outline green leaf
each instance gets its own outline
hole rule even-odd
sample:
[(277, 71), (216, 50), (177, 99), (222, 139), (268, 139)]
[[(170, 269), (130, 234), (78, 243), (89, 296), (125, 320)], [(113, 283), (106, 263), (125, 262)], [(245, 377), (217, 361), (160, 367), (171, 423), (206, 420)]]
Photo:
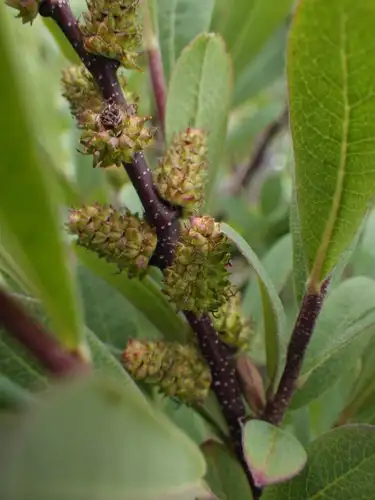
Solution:
[(126, 272), (119, 273), (115, 265), (110, 264), (100, 258), (94, 253), (75, 245), (75, 249), (80, 260), (83, 263), (95, 274), (103, 279), (120, 293), (141, 313), (161, 332), (166, 340), (176, 340), (183, 341), (186, 337), (189, 327), (177, 313), (173, 309), (167, 299), (162, 293), (159, 288), (151, 278), (147, 276), (141, 280), (135, 278), (131, 279), (127, 277)]
[(228, 110), (232, 95), (232, 83), (231, 64), (223, 41), (219, 36), (211, 34), (204, 34), (197, 37), (190, 45), (185, 48), (177, 62), (171, 79), (166, 108), (166, 135), (168, 143), (173, 136), (189, 127), (202, 128), (208, 135), (208, 154), (210, 166), (208, 188), (208, 197), (221, 161), (225, 143)]
[(285, 346), (280, 344), (280, 340), (284, 331), (285, 321), (285, 315), (282, 304), (273, 284), (255, 253), (243, 238), (227, 224), (221, 223), (221, 231), (228, 236), (233, 241), (256, 273), (262, 302), (267, 360), (267, 371), (271, 386), (273, 388), (277, 378), (280, 365), (280, 361), (284, 354)]
[(113, 346), (119, 349), (124, 349), (129, 338), (137, 338), (138, 332), (136, 321), (136, 311), (132, 305), (114, 288), (107, 283), (101, 278), (92, 273), (89, 269), (82, 265), (79, 265), (77, 275), (80, 285), (85, 314), (85, 322), (90, 329), (105, 343)]
[(340, 500), (347, 499), (354, 500), (375, 498), (375, 428), (364, 425), (355, 425), (338, 428), (331, 432), (323, 435), (311, 444), (308, 449), (308, 460), (307, 465), (301, 474), (287, 483), (267, 489), (261, 499), (268, 500), (312, 500), (319, 499)]
[(26, 88), (17, 75), (22, 73), (12, 49), (18, 45), (8, 26), (4, 11), (5, 7), (2, 3), (0, 10), (0, 23), (2, 27), (0, 35), (0, 62), (3, 72), (8, 77), (0, 79), (0, 129), (2, 142), (0, 172), (0, 223), (6, 238), (7, 249), (34, 287), (38, 294), (44, 302), (53, 322), (54, 332), (68, 348), (74, 349), (78, 347), (83, 337), (81, 317), (73, 276), (69, 266), (67, 249), (63, 242), (57, 202), (59, 197), (59, 191), (45, 167), (39, 160), (29, 110)]
[(236, 75), (238, 75), (260, 51), (291, 10), (293, 4), (293, 0), (280, 0), (276, 2), (273, 0), (235, 0), (234, 4), (225, 0), (221, 0), (216, 3), (216, 8), (214, 13), (213, 30), (219, 32), (223, 35), (233, 59)]
[(294, 146), (296, 185), (302, 241), (311, 280), (315, 286), (327, 276), (337, 262), (339, 257), (355, 236), (375, 191), (375, 171), (372, 167), (375, 157), (375, 123), (367, 118), (375, 113), (375, 95), (373, 91), (373, 76), (375, 69), (375, 59), (371, 57), (373, 50), (373, 28), (375, 21), (375, 3), (371, 0), (330, 0), (304, 0), (297, 9), (291, 31), (288, 53), (288, 74), (291, 127)]
[[(290, 211), (290, 229), (293, 241), (293, 267), (294, 289), (298, 305), (301, 305), (305, 293), (308, 277), (308, 273), (305, 255), (301, 237), (301, 227), (298, 206), (296, 189), (293, 188)], [(295, 173), (293, 168), (292, 178), (295, 185)]]
[(372, 333), (369, 329), (375, 322), (375, 281), (364, 277), (357, 277), (346, 280), (331, 292), (328, 296), (319, 317), (310, 343), (308, 347), (297, 385), (300, 389), (293, 398), (292, 407), (296, 408), (304, 405), (319, 396), (335, 383), (361, 354)]
[(42, 500), (97, 500), (105, 498), (120, 500), (127, 498), (134, 500), (160, 499), (171, 493), (177, 494), (197, 486), (205, 472), (204, 459), (197, 446), (180, 431), (168, 421), (166, 417), (149, 406), (144, 399), (124, 391), (123, 386), (111, 380), (91, 377), (57, 387), (50, 391), (45, 400), (32, 406), (19, 428), (19, 435), (10, 454), (10, 474), (1, 473), (2, 490), (6, 496), (24, 500), (35, 498)]
[(304, 466), (307, 458), (305, 450), (294, 436), (266, 422), (258, 420), (251, 420), (246, 423), (244, 429), (244, 447), (246, 459), (250, 469), (256, 485), (260, 487), (284, 481), (298, 474)]
[(6, 376), (13, 382), (24, 388), (32, 389), (36, 389), (45, 387), (47, 383), (46, 377), (44, 373), (43, 368), (28, 352), (23, 346), (13, 339), (7, 331), (0, 329), (0, 373), (5, 376)]
[[(277, 293), (280, 294), (286, 284), (288, 279), (292, 272), (292, 239), (289, 233), (278, 240), (269, 250), (262, 260), (262, 266), (270, 279)], [(242, 307), (247, 314), (251, 316), (256, 323), (259, 322), (262, 316), (261, 311), (261, 298), (257, 281), (252, 279), (244, 292)]]
[(214, 5), (214, 0), (158, 0), (157, 5), (159, 40), (163, 61), (166, 80), (168, 82), (171, 74), (176, 62), (179, 57), (182, 50), (197, 36), (202, 33), (207, 31), (210, 25), (212, 13)]
[(285, 55), (287, 32), (288, 31), (286, 25), (279, 28), (258, 54), (242, 72), (235, 79), (233, 106), (236, 107), (240, 105), (244, 102), (254, 97), (275, 82), (279, 78), (283, 76), (285, 69)]
[(8, 378), (0, 374), (0, 410), (7, 409), (24, 409), (33, 399), (29, 392)]
[(227, 447), (213, 440), (211, 440), (203, 444), (201, 448), (204, 454), (207, 464), (206, 481), (215, 495), (221, 500), (252, 500), (252, 496), (246, 476), (239, 462), (232, 454)]

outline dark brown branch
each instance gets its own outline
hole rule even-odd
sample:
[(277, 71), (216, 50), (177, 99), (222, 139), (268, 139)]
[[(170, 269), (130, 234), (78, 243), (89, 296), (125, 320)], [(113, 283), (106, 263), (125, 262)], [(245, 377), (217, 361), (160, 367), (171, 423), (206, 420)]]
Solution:
[(329, 283), (327, 279), (319, 291), (307, 291), (302, 303), (300, 311), (296, 321), (288, 347), (286, 361), (283, 373), (281, 377), (277, 391), (273, 398), (268, 401), (262, 419), (267, 421), (275, 425), (279, 425), (282, 421), (289, 406), (293, 396), (296, 387), (296, 383), (301, 369), (305, 353), (312, 336), (316, 322), (321, 310)]
[(288, 121), (288, 109), (286, 108), (278, 119), (271, 123), (261, 135), (248, 164), (240, 168), (237, 173), (235, 173), (234, 179), (230, 189), (232, 195), (238, 195), (242, 189), (250, 184), (255, 174), (260, 170), (264, 163), (265, 157), (268, 150), (273, 141), (287, 123)]
[(185, 311), (184, 313), (191, 327), (196, 333), (200, 348), (202, 353), (210, 367), (213, 387), (228, 425), (234, 450), (246, 473), (252, 490), (254, 499), (259, 498), (261, 490), (255, 486), (244, 455), (242, 443), (242, 427), (245, 422), (246, 414), (241, 392), (236, 373), (235, 361), (229, 349), (219, 338), (208, 315), (203, 315), (198, 318), (193, 312)]
[[(216, 332), (207, 315), (199, 318), (191, 312), (185, 312), (186, 317), (196, 334), (203, 353), (212, 370), (214, 381), (213, 387), (226, 419), (231, 432), (234, 449), (249, 479), (255, 500), (259, 498), (260, 490), (255, 487), (243, 454), (241, 437), (242, 431), (242, 424), (246, 416), (239, 385), (235, 373), (235, 368), (231, 359), (231, 354), (219, 340)], [(152, 174), (142, 153), (136, 153), (131, 163), (124, 165), (129, 177), (137, 192), (144, 208), (147, 219), (156, 229), (158, 239), (158, 243), (151, 262), (162, 270), (173, 262), (174, 250), (179, 234), (179, 224), (180, 210), (161, 198), (153, 183)], [(105, 58), (89, 54), (84, 50), (82, 36), (69, 6), (64, 0), (42, 0), (40, 7), (41, 15), (53, 18), (60, 27), (101, 89), (104, 98), (120, 105), (126, 104), (116, 76), (117, 63)]]
[[(124, 165), (128, 175), (135, 188), (144, 208), (148, 222), (155, 226), (158, 238), (158, 244), (152, 261), (152, 265), (158, 265), (162, 268), (171, 263), (174, 245), (178, 237), (178, 220), (179, 210), (170, 206), (160, 198), (153, 184), (152, 173), (142, 153), (135, 153), (132, 163)], [(92, 75), (100, 89), (105, 100), (121, 105), (127, 105), (116, 74), (119, 63), (110, 59), (92, 54), (85, 51), (81, 31), (68, 3), (60, 0), (43, 0), (40, 5), (39, 11), (42, 16), (52, 18), (60, 28), (88, 70)]]
[(31, 354), (36, 357), (48, 372), (55, 376), (61, 377), (78, 373), (82, 373), (89, 370), (89, 366), (84, 363), (78, 354), (70, 353), (48, 332), (33, 317), (28, 314), (17, 300), (7, 294), (4, 290), (0, 288), (0, 325), (4, 327), (19, 343), (26, 347)]

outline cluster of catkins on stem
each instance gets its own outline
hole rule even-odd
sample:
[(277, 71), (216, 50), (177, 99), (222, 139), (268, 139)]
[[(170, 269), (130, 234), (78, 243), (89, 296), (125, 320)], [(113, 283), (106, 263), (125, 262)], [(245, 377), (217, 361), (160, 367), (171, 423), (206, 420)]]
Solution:
[[(192, 311), (198, 315), (209, 313), (221, 339), (236, 351), (247, 350), (251, 329), (240, 313), (239, 295), (234, 293), (230, 280), (230, 242), (220, 229), (220, 225), (212, 217), (198, 215), (204, 196), (208, 162), (207, 155), (206, 134), (201, 130), (190, 128), (176, 135), (153, 171), (154, 187), (160, 197), (170, 203), (184, 219), (180, 223), (180, 234), (175, 247), (173, 263), (164, 270), (163, 291), (178, 310)], [(83, 66), (66, 69), (62, 78), (63, 92), (82, 132), (80, 141), (84, 153), (93, 155), (93, 166), (105, 168), (129, 163), (136, 152), (143, 151), (153, 140), (153, 129), (147, 125), (148, 118), (138, 116), (136, 105), (119, 105), (113, 102), (104, 102), (90, 73)], [(132, 277), (142, 278), (145, 274), (157, 245), (157, 231), (144, 220), (126, 210), (120, 211), (111, 206), (93, 205), (72, 209), (67, 225), (69, 232), (77, 237), (77, 243), (124, 270)], [(177, 398), (188, 404), (204, 400), (211, 385), (210, 369), (200, 354), (194, 341), (184, 344), (156, 341), (140, 341), (132, 339), (128, 344), (123, 355), (123, 363), (135, 379), (156, 384), (168, 396)], [(88, 0), (88, 11), (80, 24), (86, 50), (114, 59), (129, 68), (135, 68), (135, 48), (139, 41), (139, 28), (137, 24), (136, 0)], [(121, 84), (125, 92), (125, 80)]]

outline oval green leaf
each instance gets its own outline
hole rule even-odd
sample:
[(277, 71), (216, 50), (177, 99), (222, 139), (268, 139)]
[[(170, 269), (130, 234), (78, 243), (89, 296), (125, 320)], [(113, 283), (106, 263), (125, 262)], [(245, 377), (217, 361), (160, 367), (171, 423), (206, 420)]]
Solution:
[(244, 428), (244, 447), (246, 460), (250, 469), (256, 486), (261, 487), (281, 482), (289, 479), (299, 473), (306, 463), (307, 457), (305, 450), (299, 442), (293, 435), (266, 422), (258, 420), (252, 420), (247, 422)]
[(375, 94), (373, 90), (373, 75), (375, 71), (373, 32), (375, 21), (375, 3), (371, 0), (306, 0), (299, 3), (294, 19), (289, 42), (287, 68), (288, 77), (291, 127), (294, 145), (296, 186), (303, 246), (312, 283), (316, 286), (329, 274), (340, 256), (355, 236), (375, 191), (375, 122), (369, 118), (375, 113)]
[(166, 107), (166, 135), (168, 143), (173, 136), (189, 127), (202, 128), (208, 135), (208, 154), (210, 166), (209, 172), (208, 193), (209, 194), (222, 158), (222, 154), (225, 147), (228, 111), (232, 95), (232, 82), (231, 63), (223, 41), (219, 36), (211, 34), (202, 34), (183, 50), (177, 62), (171, 79)]
[(284, 355), (286, 346), (281, 344), (280, 340), (283, 334), (285, 326), (285, 315), (282, 303), (273, 284), (258, 258), (254, 252), (244, 239), (234, 230), (228, 225), (222, 222), (221, 227), (222, 232), (228, 236), (237, 246), (240, 251), (253, 269), (257, 276), (263, 311), (263, 321), (265, 336), (267, 363), (267, 371), (272, 389), (277, 381), (280, 361)]
[(22, 72), (21, 66), (15, 62), (20, 54), (17, 50), (17, 40), (12, 34), (4, 11), (5, 7), (2, 3), (0, 9), (0, 64), (5, 77), (0, 79), (0, 100), (1, 104), (0, 123), (1, 141), (0, 182), (0, 223), (2, 227), (2, 242), (34, 287), (35, 291), (43, 301), (52, 320), (54, 332), (67, 347), (73, 349), (78, 347), (83, 337), (83, 330), (79, 305), (73, 276), (69, 265), (67, 248), (63, 241), (58, 209), (59, 191), (53, 177), (48, 175), (47, 165), (42, 164), (39, 160), (36, 144), (36, 137), (33, 130), (26, 86), (21, 82)]
[(307, 351), (297, 384), (300, 388), (294, 396), (292, 406), (297, 408), (307, 404), (330, 388), (346, 371), (361, 354), (373, 333), (368, 329), (375, 324), (375, 281), (364, 277), (357, 277), (346, 280), (329, 294), (317, 321), (316, 327)]
[(214, 5), (214, 0), (157, 0), (157, 7), (158, 28), (159, 36), (159, 42), (162, 55), (165, 75), (168, 82), (174, 66), (182, 50), (197, 36), (202, 33), (207, 31), (210, 25), (212, 13)]
[(355, 425), (338, 428), (331, 432), (323, 435), (311, 444), (308, 449), (308, 460), (307, 465), (300, 475), (294, 478), (290, 482), (267, 489), (262, 497), (262, 500), (316, 500), (320, 499), (339, 500), (370, 499), (375, 498), (375, 427), (363, 425)]
[(6, 477), (1, 477), (2, 490), (7, 498), (26, 500), (33, 498), (41, 500), (99, 500), (105, 498), (113, 500), (140, 500), (164, 498), (169, 494), (181, 492), (197, 485), (205, 473), (205, 462), (199, 448), (167, 419), (134, 393), (125, 392), (122, 385), (112, 380), (91, 377), (82, 379), (51, 389), (44, 399), (31, 407), (19, 429), (18, 447), (9, 454), (10, 462)]

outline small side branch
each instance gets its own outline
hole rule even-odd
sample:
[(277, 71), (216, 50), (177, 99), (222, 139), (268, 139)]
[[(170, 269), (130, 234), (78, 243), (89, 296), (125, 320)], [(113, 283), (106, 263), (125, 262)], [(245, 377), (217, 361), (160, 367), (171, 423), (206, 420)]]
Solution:
[(277, 391), (273, 398), (268, 401), (262, 419), (276, 425), (281, 423), (290, 404), (296, 387), (296, 383), (301, 369), (305, 353), (312, 336), (315, 325), (323, 304), (329, 282), (330, 281), (326, 280), (319, 291), (312, 290), (308, 290), (303, 300), (301, 308), (294, 327), (288, 348), (285, 366)]
[(76, 354), (67, 352), (64, 347), (31, 316), (26, 312), (16, 299), (7, 294), (4, 290), (0, 288), (0, 325), (4, 327), (19, 343), (26, 347), (31, 354), (36, 357), (48, 372), (55, 376), (62, 377), (78, 373), (89, 372), (89, 366)]
[(235, 174), (233, 182), (230, 190), (232, 195), (238, 195), (242, 189), (250, 184), (254, 176), (261, 168), (263, 166), (266, 154), (270, 147), (276, 137), (288, 122), (288, 109), (286, 108), (277, 120), (270, 124), (262, 134), (257, 145), (256, 145), (255, 150), (252, 154), (249, 163), (239, 169), (239, 171)]
[(162, 58), (158, 41), (153, 30), (149, 6), (146, 1), (144, 4), (144, 20), (145, 42), (148, 59), (151, 82), (156, 106), (158, 121), (163, 137), (165, 137), (165, 116), (166, 94), (166, 88)]

